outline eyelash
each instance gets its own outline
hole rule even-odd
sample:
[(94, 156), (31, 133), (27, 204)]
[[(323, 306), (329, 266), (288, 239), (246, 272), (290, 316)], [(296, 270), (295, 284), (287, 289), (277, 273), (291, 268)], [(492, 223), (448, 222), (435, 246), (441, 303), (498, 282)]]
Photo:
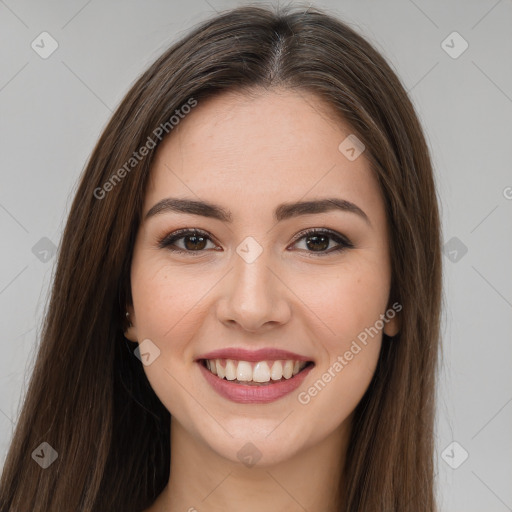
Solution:
[[(331, 230), (323, 228), (314, 228), (300, 233), (293, 242), (293, 245), (304, 238), (314, 235), (326, 235), (336, 242), (339, 246), (324, 252), (306, 251), (315, 257), (317, 256), (321, 257), (340, 252), (355, 247), (350, 240), (343, 235)], [(202, 253), (206, 250), (189, 251), (171, 246), (173, 243), (188, 236), (199, 236), (204, 237), (213, 242), (210, 236), (207, 232), (197, 229), (181, 229), (162, 238), (158, 244), (160, 248), (165, 248), (177, 253), (185, 253), (187, 254)]]

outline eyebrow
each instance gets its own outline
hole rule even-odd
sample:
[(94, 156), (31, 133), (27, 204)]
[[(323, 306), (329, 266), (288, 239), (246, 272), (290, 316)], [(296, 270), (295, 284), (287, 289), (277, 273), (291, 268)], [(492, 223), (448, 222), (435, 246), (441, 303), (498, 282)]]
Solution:
[[(359, 216), (363, 219), (371, 226), (371, 222), (365, 212), (355, 204), (346, 200), (338, 198), (326, 198), (324, 199), (279, 204), (274, 212), (274, 219), (278, 222), (298, 216), (323, 213), (334, 210), (353, 213)], [(189, 199), (177, 198), (165, 198), (154, 205), (145, 215), (145, 219), (167, 212), (174, 212), (201, 216), (220, 220), (227, 223), (231, 223), (233, 219), (232, 213), (220, 206), (208, 202)]]

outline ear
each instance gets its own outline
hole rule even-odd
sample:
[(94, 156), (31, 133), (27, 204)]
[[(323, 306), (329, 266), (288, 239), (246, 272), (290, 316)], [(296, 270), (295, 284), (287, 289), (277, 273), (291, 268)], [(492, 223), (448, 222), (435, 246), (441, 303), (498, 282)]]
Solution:
[[(384, 334), (390, 337), (393, 337), (400, 332), (401, 328), (401, 314), (400, 312), (402, 308), (400, 304), (400, 308), (395, 309), (394, 307), (390, 308), (386, 311), (386, 316), (388, 320), (385, 324), (383, 330)], [(399, 303), (395, 302), (394, 306)]]
[(135, 314), (133, 306), (130, 305), (126, 307), (126, 320), (125, 325), (126, 327), (124, 331), (124, 336), (129, 340), (133, 342), (137, 342), (138, 340), (136, 323)]

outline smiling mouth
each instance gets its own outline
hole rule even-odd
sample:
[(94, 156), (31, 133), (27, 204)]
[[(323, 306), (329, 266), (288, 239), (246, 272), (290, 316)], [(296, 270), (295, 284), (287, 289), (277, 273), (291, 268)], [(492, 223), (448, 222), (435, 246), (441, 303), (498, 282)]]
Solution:
[(229, 381), (235, 384), (254, 386), (262, 386), (271, 385), (280, 382), (290, 380), (307, 368), (315, 364), (311, 361), (285, 360), (281, 360), (250, 362), (246, 361), (229, 359), (201, 359), (199, 362), (211, 373), (220, 379)]

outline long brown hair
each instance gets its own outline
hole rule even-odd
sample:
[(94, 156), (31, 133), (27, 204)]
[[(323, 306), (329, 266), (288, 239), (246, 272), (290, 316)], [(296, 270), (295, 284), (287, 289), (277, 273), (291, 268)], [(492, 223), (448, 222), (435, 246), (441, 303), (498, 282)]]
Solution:
[[(129, 273), (135, 236), (141, 217), (142, 204), (155, 148), (133, 163), (134, 153), (156, 141), (156, 128), (163, 126), (172, 135), (170, 119), (184, 105), (230, 89), (279, 86), (314, 93), (339, 114), (366, 147), (366, 154), (382, 189), (389, 224), (392, 271), (391, 298), (402, 305), (400, 333), (392, 339), (384, 339), (376, 372), (367, 392), (356, 409), (343, 482), (344, 512), (430, 512), (435, 511), (433, 453), (434, 402), (441, 302), (440, 228), (437, 198), (429, 152), (418, 118), (402, 84), (381, 55), (349, 26), (324, 11), (312, 7), (275, 10), (250, 5), (225, 12), (205, 21), (162, 54), (132, 86), (103, 132), (83, 172), (61, 242), (50, 302), (45, 317), (37, 358), (1, 477), (0, 511), (141, 511), (152, 503), (168, 482), (170, 463), (170, 415), (154, 393), (133, 350), (137, 345), (123, 337), (125, 304), (131, 303)], [(58, 453), (56, 460), (44, 470), (31, 455), (45, 441)]]

